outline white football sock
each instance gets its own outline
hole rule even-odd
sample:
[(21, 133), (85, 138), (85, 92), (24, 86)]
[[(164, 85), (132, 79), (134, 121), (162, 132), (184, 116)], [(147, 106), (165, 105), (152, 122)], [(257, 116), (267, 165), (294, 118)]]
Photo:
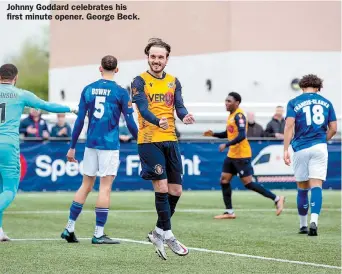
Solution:
[(167, 230), (167, 232), (166, 230), (164, 235), (165, 239), (169, 239), (173, 237), (174, 237), (174, 236), (171, 230)]
[(232, 214), (234, 213), (234, 210), (232, 209), (227, 209), (226, 208), (225, 213)]
[(2, 227), (0, 227), (0, 235), (4, 233)]
[(164, 234), (164, 233), (163, 229), (160, 228), (156, 226), (155, 229), (155, 230), (158, 234), (163, 236)]
[(300, 228), (303, 227), (307, 227), (307, 217), (309, 216), (305, 215), (306, 216), (299, 215), (300, 219)]
[(95, 229), (94, 235), (97, 239), (98, 238), (104, 235), (104, 227), (98, 226), (96, 226)]
[(74, 232), (75, 228), (75, 221), (74, 221), (70, 219), (69, 218), (67, 225), (66, 224), (66, 229), (70, 232)]
[(274, 202), (278, 202), (280, 199), (281, 198), (277, 195), (274, 201)]
[(311, 217), (310, 223), (314, 222), (316, 225), (317, 227), (318, 225), (318, 217), (319, 215), (315, 213), (313, 213), (312, 212)]

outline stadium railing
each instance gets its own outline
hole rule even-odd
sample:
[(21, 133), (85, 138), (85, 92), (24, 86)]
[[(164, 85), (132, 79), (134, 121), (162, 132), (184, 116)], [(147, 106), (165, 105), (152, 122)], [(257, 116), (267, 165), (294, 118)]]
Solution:
[[(176, 125), (181, 134), (182, 138), (201, 138), (203, 132), (209, 129), (220, 132), (224, 130), (226, 126), (226, 120), (229, 114), (225, 109), (225, 102), (191, 102), (186, 104), (187, 109), (193, 114), (196, 120), (196, 125), (185, 125), (176, 118)], [(282, 102), (263, 103), (257, 102), (243, 102), (240, 107), (246, 112), (253, 112), (255, 115), (255, 121), (265, 129), (267, 124), (274, 115), (275, 106), (282, 106), (286, 109), (286, 105)], [(57, 122), (57, 118), (56, 114), (43, 114), (42, 118), (46, 120), (50, 129)], [(66, 114), (66, 120), (72, 127), (76, 119), (76, 115), (72, 114)], [(81, 133), (80, 137), (85, 139), (86, 129), (86, 125)], [(64, 103), (70, 106), (77, 106), (77, 103), (73, 102), (66, 102)], [(338, 112), (338, 121), (341, 125), (341, 114)], [(341, 136), (341, 130), (339, 126), (337, 138)], [(23, 114), (22, 118), (27, 117), (27, 114)], [(89, 122), (85, 119), (85, 125)]]

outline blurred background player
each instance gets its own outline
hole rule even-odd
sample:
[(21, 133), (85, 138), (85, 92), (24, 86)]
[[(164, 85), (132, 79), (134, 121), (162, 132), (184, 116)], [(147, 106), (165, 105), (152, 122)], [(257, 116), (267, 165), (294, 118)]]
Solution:
[(22, 113), (25, 107), (29, 107), (41, 109), (51, 112), (72, 112), (69, 107), (57, 104), (46, 102), (40, 99), (32, 93), (28, 91), (16, 88), (15, 85), (18, 78), (18, 69), (12, 64), (6, 64), (0, 67), (0, 149), (1, 153), (0, 162), (0, 241), (8, 241), (9, 237), (4, 232), (2, 227), (3, 211), (11, 204), (14, 199), (18, 189), (20, 177), (20, 164), (19, 159), (20, 155), (19, 146), (19, 126)]
[(187, 110), (184, 105), (182, 97), (182, 88), (180, 83), (177, 78), (163, 71), (167, 63), (171, 49), (170, 45), (164, 42), (160, 39), (150, 39), (145, 49), (145, 53), (148, 59), (149, 70), (136, 77), (133, 81), (131, 86), (133, 101), (137, 105), (138, 111), (139, 130), (138, 135), (138, 150), (142, 167), (141, 177), (146, 180), (152, 180), (155, 193), (155, 203), (158, 216), (158, 220), (155, 229), (148, 234), (148, 239), (153, 243), (156, 248), (157, 254), (163, 259), (167, 258), (163, 243), (165, 242), (174, 253), (178, 255), (183, 256), (188, 254), (188, 249), (175, 238), (171, 230), (171, 217), (175, 211), (176, 206), (182, 192), (182, 173), (183, 173), (181, 156), (176, 136), (174, 110), (176, 110), (178, 118), (186, 124), (190, 124), (194, 123), (194, 118)]
[(246, 188), (254, 191), (268, 198), (272, 199), (275, 203), (277, 208), (276, 213), (278, 216), (282, 212), (284, 205), (284, 197), (275, 195), (274, 193), (266, 189), (261, 185), (252, 181), (253, 169), (251, 162), (252, 152), (248, 141), (246, 137), (247, 131), (247, 122), (242, 110), (239, 106), (241, 102), (241, 96), (235, 92), (230, 92), (225, 100), (226, 110), (230, 112), (227, 122), (227, 126), (226, 131), (219, 133), (214, 133), (210, 130), (204, 132), (204, 136), (210, 136), (220, 138), (228, 138), (228, 143), (219, 145), (220, 152), (224, 151), (228, 146), (228, 154), (224, 161), (220, 180), (226, 211), (221, 215), (215, 216), (215, 219), (235, 219), (236, 217), (232, 205), (232, 192), (230, 182), (234, 175), (238, 175)]
[[(290, 165), (291, 161), (288, 149), (291, 142), (294, 153), (293, 158), (293, 167), (298, 189), (297, 196), (297, 203), (298, 213), (300, 217), (300, 234), (307, 234), (310, 236), (317, 236), (318, 218), (322, 205), (322, 183), (326, 180), (328, 161), (328, 156), (327, 141), (331, 139), (337, 132), (337, 122), (335, 112), (331, 102), (317, 93), (323, 88), (322, 80), (315, 75), (306, 75), (300, 80), (299, 85), (303, 93), (288, 102), (284, 140), (284, 158), (285, 164)], [(308, 192), (311, 188), (311, 213), (310, 226), (309, 231), (307, 226), (308, 200)]]
[(104, 227), (107, 220), (110, 203), (110, 195), (112, 187), (119, 165), (119, 150), (120, 146), (119, 137), (119, 120), (122, 112), (125, 117), (129, 131), (136, 140), (137, 136), (137, 127), (134, 121), (132, 104), (126, 89), (123, 88), (113, 81), (114, 76), (118, 71), (116, 58), (109, 55), (102, 58), (101, 65), (99, 69), (103, 78), (90, 84), (83, 89), (79, 105), (79, 113), (73, 129), (71, 142), (67, 157), (68, 161), (75, 162), (75, 147), (79, 136), (83, 127), (86, 114), (88, 114), (88, 124), (87, 139), (83, 162), (83, 179), (82, 184), (76, 193), (70, 208), (70, 213), (68, 222), (65, 229), (61, 235), (61, 237), (71, 243), (78, 242), (74, 232), (75, 228), (75, 223), (89, 194), (93, 188), (97, 173), (100, 177), (100, 186), (95, 210), (96, 216), (96, 225), (94, 235), (92, 239), (92, 244), (116, 244), (120, 242), (111, 239), (104, 234)]

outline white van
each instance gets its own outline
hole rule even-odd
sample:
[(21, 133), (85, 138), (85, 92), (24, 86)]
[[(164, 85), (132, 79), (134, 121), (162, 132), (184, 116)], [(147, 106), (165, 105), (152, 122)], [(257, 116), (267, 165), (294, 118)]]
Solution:
[[(265, 182), (295, 182), (294, 174), (292, 165), (290, 166), (285, 165), (283, 158), (283, 144), (279, 145), (270, 145), (261, 150), (257, 156), (253, 159), (252, 164), (254, 171), (254, 179), (258, 182), (264, 183)], [(289, 150), (291, 157), (291, 161), (292, 163), (293, 151), (291, 146)]]

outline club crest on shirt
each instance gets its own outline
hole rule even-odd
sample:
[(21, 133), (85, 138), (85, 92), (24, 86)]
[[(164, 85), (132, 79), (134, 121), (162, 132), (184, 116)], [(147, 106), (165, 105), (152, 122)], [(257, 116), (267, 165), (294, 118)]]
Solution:
[(154, 170), (157, 175), (161, 175), (163, 172), (163, 167), (159, 164), (157, 164), (154, 168)]
[(164, 99), (165, 101), (165, 105), (169, 107), (173, 106), (174, 102), (174, 96), (172, 92), (167, 92), (165, 95)]
[(234, 131), (234, 127), (230, 125), (229, 125), (227, 129), (229, 133), (233, 133)]
[(168, 85), (168, 88), (173, 88), (175, 84), (173, 83), (175, 82), (170, 82), (166, 85)]
[(239, 125), (240, 127), (244, 127), (245, 125), (245, 123), (243, 119), (241, 117), (239, 120)]

